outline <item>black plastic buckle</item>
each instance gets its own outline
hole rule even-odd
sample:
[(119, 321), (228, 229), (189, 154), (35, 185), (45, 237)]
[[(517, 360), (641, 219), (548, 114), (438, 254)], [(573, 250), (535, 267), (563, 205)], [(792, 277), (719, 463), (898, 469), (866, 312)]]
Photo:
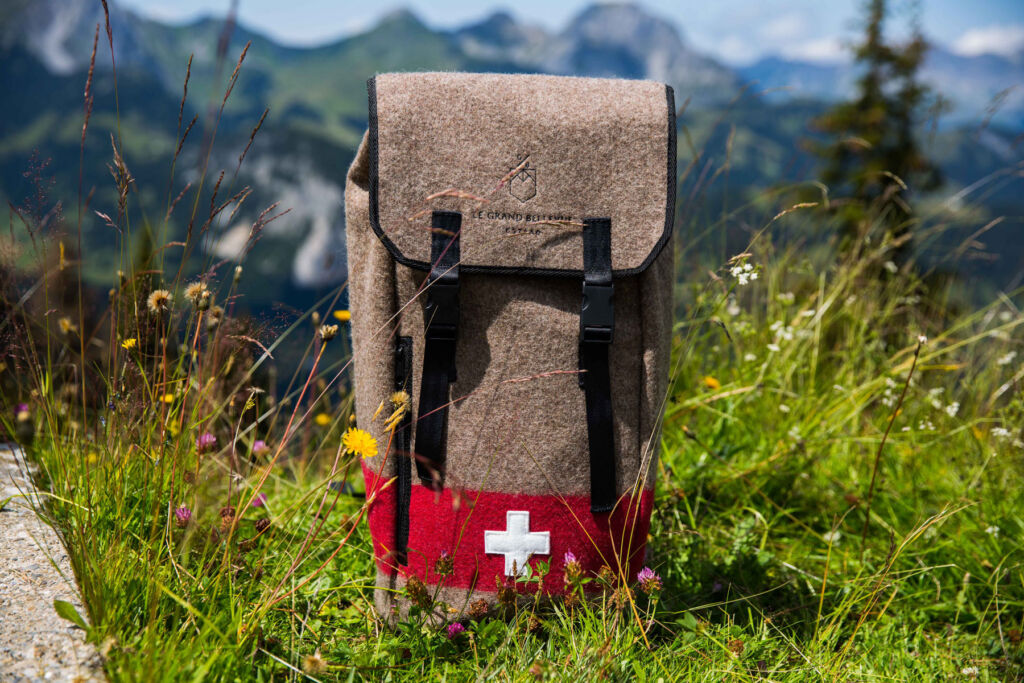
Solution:
[(427, 302), (424, 310), (425, 324), (425, 336), (429, 339), (433, 339), (455, 341), (457, 334), (459, 315), (459, 284), (438, 279), (427, 287)]
[(600, 285), (589, 284), (584, 282), (583, 287), (582, 306), (580, 320), (580, 343), (594, 343), (611, 344), (614, 330), (614, 304), (613, 300), (614, 290), (614, 284)]

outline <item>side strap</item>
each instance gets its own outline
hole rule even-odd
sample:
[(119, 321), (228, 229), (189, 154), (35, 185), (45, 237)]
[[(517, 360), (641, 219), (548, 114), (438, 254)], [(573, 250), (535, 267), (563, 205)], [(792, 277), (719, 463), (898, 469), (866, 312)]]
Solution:
[[(394, 559), (400, 566), (408, 563), (407, 552), (410, 524), (410, 510), (412, 479), (412, 422), (411, 405), (395, 429), (395, 450), (397, 477), (396, 488), (395, 540)], [(398, 338), (395, 350), (395, 372), (394, 391), (403, 391), (412, 397), (413, 389), (413, 337), (403, 336)]]
[(616, 503), (616, 476), (614, 422), (612, 410), (609, 353), (614, 331), (614, 315), (611, 255), (611, 222), (609, 218), (588, 218), (584, 220), (583, 239), (583, 258), (584, 274), (579, 343), (579, 385), (585, 392), (586, 412), (590, 465), (591, 491), (591, 510), (595, 513), (610, 512)]
[(424, 485), (438, 490), (443, 486), (447, 433), (448, 404), (450, 400), (450, 384), (456, 380), (455, 356), (459, 316), (459, 274), (461, 213), (446, 211), (434, 211), (432, 215), (433, 230), (431, 256), (432, 267), (427, 280), (424, 314), (425, 342), (416, 431), (416, 455), (418, 476)]

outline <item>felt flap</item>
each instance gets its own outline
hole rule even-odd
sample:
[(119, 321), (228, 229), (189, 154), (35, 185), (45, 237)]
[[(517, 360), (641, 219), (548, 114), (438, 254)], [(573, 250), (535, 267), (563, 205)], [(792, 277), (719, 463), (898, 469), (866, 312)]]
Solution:
[(396, 260), (408, 266), (429, 271), (432, 210), (458, 211), (462, 214), (461, 245), (462, 271), (581, 276), (583, 264), (583, 218), (610, 217), (614, 276), (638, 274), (651, 263), (670, 238), (674, 214), (676, 166), (674, 101), (671, 87), (650, 81), (545, 76), (454, 73), (381, 74), (369, 81), (370, 141), (370, 224)]

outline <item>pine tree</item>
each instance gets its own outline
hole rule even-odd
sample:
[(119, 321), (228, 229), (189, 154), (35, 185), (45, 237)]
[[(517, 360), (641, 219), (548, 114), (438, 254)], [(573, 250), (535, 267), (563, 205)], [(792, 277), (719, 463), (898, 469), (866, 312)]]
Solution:
[(840, 251), (847, 254), (867, 240), (876, 241), (888, 233), (895, 243), (894, 262), (904, 263), (910, 255), (914, 219), (909, 202), (910, 188), (933, 189), (941, 183), (938, 169), (922, 154), (915, 133), (930, 90), (917, 79), (928, 46), (915, 22), (910, 39), (902, 45), (887, 42), (884, 33), (887, 10), (886, 0), (868, 0), (864, 39), (855, 49), (855, 60), (862, 73), (857, 82), (857, 94), (853, 100), (839, 104), (815, 121), (816, 126), (828, 139), (814, 149), (824, 163), (821, 179), (830, 189), (832, 207), (839, 221)]

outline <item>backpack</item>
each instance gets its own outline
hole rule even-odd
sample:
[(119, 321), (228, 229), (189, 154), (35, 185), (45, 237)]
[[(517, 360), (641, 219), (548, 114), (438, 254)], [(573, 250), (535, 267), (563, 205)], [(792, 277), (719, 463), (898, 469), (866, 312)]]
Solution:
[(388, 621), (406, 617), (411, 600), (447, 619), (482, 612), (510, 595), (558, 594), (567, 589), (567, 571), (632, 583), (643, 563), (652, 506), (661, 417), (667, 390), (672, 320), (673, 251), (671, 247), (676, 179), (675, 111), (672, 88), (652, 81), (464, 73), (381, 74), (369, 80), (369, 126), (347, 176), (345, 205), (356, 422), (378, 440), (378, 455), (362, 460), (367, 492), (367, 514), (377, 571), (375, 608)]

